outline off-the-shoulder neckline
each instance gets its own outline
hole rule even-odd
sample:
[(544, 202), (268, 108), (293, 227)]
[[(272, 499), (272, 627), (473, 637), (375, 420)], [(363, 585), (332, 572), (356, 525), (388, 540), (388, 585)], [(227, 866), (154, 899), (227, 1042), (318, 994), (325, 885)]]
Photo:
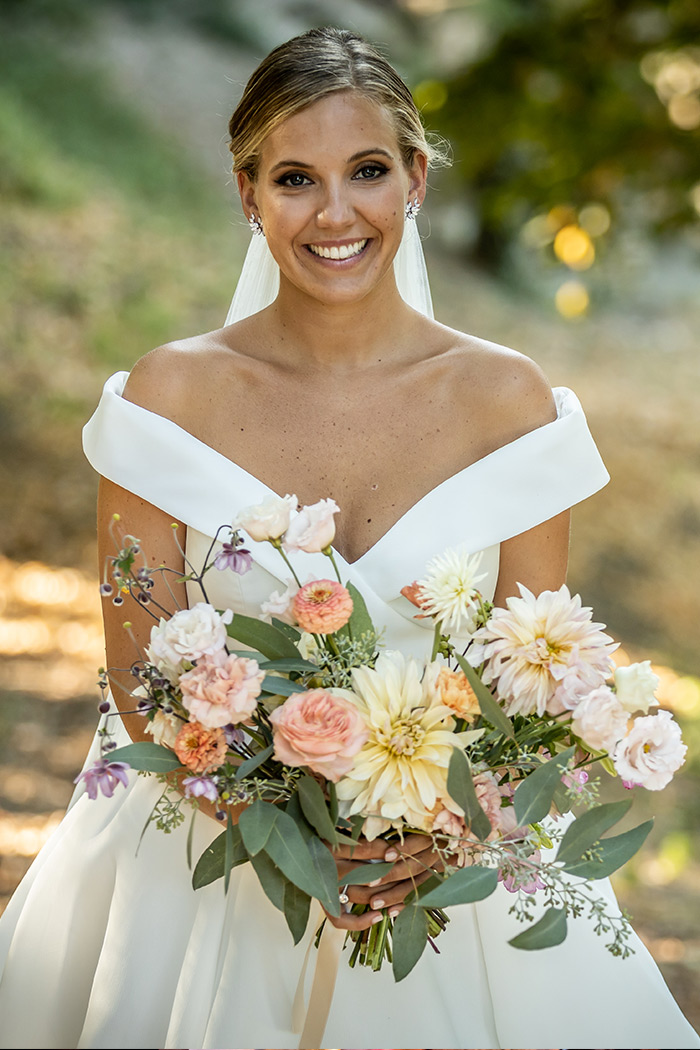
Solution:
[[(577, 397), (568, 387), (554, 387), (553, 391), (557, 412), (556, 418), (520, 436), (479, 458), (439, 482), (415, 502), (369, 547), (356, 559), (348, 561), (342, 553), (332, 546), (333, 551), (347, 567), (357, 567), (395, 533), (405, 520), (445, 488), (458, 484), (461, 478), (476, 469), (483, 469), (491, 463), (509, 453), (516, 447), (553, 427), (579, 406)], [(105, 391), (118, 398), (129, 410), (150, 417), (159, 424), (174, 428), (182, 438), (206, 449), (213, 455), (238, 471), (251, 482), (259, 486), (265, 494), (281, 498), (280, 494), (253, 473), (167, 417), (123, 397), (123, 391), (128, 375), (127, 371), (114, 374), (105, 386)]]

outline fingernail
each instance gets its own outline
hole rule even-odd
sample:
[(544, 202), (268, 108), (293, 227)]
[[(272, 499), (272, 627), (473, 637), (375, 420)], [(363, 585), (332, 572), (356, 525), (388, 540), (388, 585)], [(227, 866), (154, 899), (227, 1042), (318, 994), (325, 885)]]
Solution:
[(375, 886), (380, 884), (381, 882), (381, 878), (378, 878), (367, 884), (370, 886)]
[(400, 913), (401, 909), (397, 907), (398, 908), (394, 908), (389, 911), (389, 917), (393, 919), (397, 917)]
[(372, 918), (371, 923), (372, 925), (376, 924), (381, 921), (383, 918), (382, 914), (378, 914)]
[(395, 849), (390, 849), (385, 853), (384, 858), (387, 861), (395, 861), (398, 857), (398, 853)]
[(378, 899), (372, 902), (372, 909), (379, 910), (385, 906), (385, 901), (382, 899)]

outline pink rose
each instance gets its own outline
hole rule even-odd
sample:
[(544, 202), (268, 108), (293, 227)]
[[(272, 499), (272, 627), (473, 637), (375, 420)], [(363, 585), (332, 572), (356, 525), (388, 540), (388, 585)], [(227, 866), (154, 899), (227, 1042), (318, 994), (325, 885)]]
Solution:
[(256, 660), (236, 656), (221, 650), (213, 654), (202, 657), (194, 668), (179, 677), (183, 704), (194, 719), (207, 728), (213, 728), (248, 721), (255, 710), (264, 675)]
[(285, 765), (305, 766), (335, 782), (351, 770), (354, 758), (368, 740), (369, 732), (357, 708), (342, 696), (323, 689), (315, 689), (293, 695), (271, 713), (270, 718), (273, 725), (274, 756)]
[(285, 534), (283, 542), (284, 549), (288, 551), (300, 550), (309, 553), (321, 552), (330, 546), (335, 536), (335, 525), (333, 517), (340, 510), (333, 499), (324, 499), (313, 505), (302, 507), (301, 511), (293, 518)]
[(292, 609), (295, 620), (302, 629), (312, 634), (330, 634), (345, 626), (350, 619), (353, 609), (352, 599), (347, 589), (338, 582), (329, 580), (316, 580), (302, 586), (292, 601)]

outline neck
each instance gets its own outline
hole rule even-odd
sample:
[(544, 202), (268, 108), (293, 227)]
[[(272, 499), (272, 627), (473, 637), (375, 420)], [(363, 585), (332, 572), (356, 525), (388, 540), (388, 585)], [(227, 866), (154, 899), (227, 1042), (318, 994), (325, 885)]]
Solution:
[(415, 322), (415, 314), (401, 297), (397, 289), (392, 268), (370, 293), (361, 300), (348, 303), (325, 303), (302, 293), (281, 275), (279, 295), (267, 312), (271, 338), (270, 345), (279, 347), (285, 365), (303, 371), (321, 369), (341, 372), (380, 363), (391, 354), (392, 361), (396, 360), (396, 348), (407, 345), (409, 333)]

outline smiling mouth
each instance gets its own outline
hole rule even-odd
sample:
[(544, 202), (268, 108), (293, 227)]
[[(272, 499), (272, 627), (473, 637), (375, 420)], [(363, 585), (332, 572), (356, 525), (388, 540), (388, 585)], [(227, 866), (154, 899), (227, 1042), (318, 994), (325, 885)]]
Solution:
[(346, 244), (337, 246), (325, 247), (321, 245), (311, 244), (306, 245), (309, 251), (318, 256), (325, 259), (340, 260), (344, 260), (358, 255), (364, 250), (368, 243), (368, 239), (366, 238), (350, 244)]

